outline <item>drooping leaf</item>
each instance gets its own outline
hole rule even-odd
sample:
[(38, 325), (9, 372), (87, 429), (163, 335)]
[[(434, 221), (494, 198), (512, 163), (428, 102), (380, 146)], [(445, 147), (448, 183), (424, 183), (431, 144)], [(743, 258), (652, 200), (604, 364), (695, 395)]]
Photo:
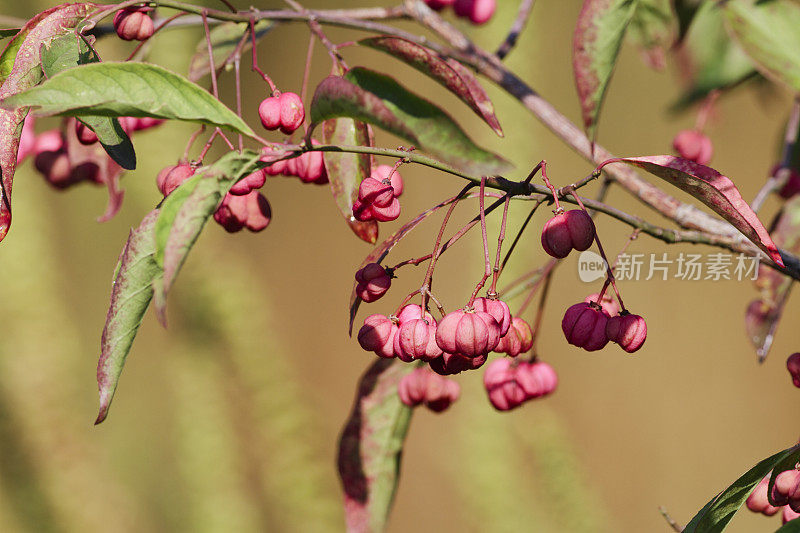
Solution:
[[(223, 64), (233, 53), (249, 27), (248, 23), (225, 22), (211, 29), (209, 35), (213, 50), (213, 57), (216, 68), (220, 68)], [(211, 72), (206, 38), (204, 37), (196, 44), (195, 52), (190, 63), (188, 79), (195, 82)], [(268, 33), (275, 25), (270, 20), (261, 20), (255, 23), (256, 42)], [(252, 39), (249, 35), (242, 49), (243, 54), (252, 48)]]
[(216, 210), (232, 185), (240, 179), (264, 166), (259, 160), (260, 153), (250, 150), (246, 150), (241, 153), (229, 152), (211, 165), (198, 169), (194, 175), (166, 197), (160, 208), (160, 213), (155, 226), (156, 263), (163, 271), (163, 277), (156, 286), (156, 311), (160, 319), (164, 323), (166, 297), (180, 269), (206, 223)]
[[(95, 8), (94, 4), (79, 3), (61, 5), (42, 12), (28, 22), (6, 46), (0, 57), (0, 100), (33, 86), (41, 80), (42, 74), (40, 55), (40, 47), (54, 38), (69, 32), (73, 29)], [(20, 108), (12, 110), (0, 109), (0, 242), (7, 235), (11, 222), (11, 195), (20, 137), (24, 120), (28, 112), (28, 108)]]
[(161, 67), (152, 64), (103, 62), (83, 65), (61, 72), (39, 85), (4, 99), (0, 103), (6, 110), (28, 105), (34, 107), (38, 114), (72, 116), (93, 115), (115, 117), (119, 116), (150, 117), (195, 122), (227, 128), (251, 137), (256, 135), (245, 122), (221, 102), (199, 86)]
[(573, 37), (573, 70), (581, 108), (584, 126), (590, 138), (594, 140), (596, 133), (597, 121), (607, 88), (612, 75), (623, 39), (636, 7), (637, 0), (584, 0), (583, 6), (579, 15)]
[(338, 468), (344, 491), (346, 530), (363, 533), (376, 533), (384, 531), (398, 482), (403, 445), (413, 411), (401, 402), (397, 393), (397, 387), (401, 378), (413, 370), (414, 365), (403, 364), (396, 360), (379, 359), (370, 366), (359, 382), (354, 405), (339, 441)]
[(359, 44), (383, 51), (401, 60), (430, 77), (448, 89), (457, 96), (487, 123), (499, 136), (503, 137), (503, 131), (495, 114), (493, 105), (486, 92), (472, 71), (456, 60), (444, 57), (433, 51), (423, 46), (401, 38), (388, 36), (379, 36), (360, 40)]
[(730, 38), (725, 28), (722, 8), (714, 2), (701, 2), (692, 15), (691, 21), (678, 53), (682, 69), (689, 80), (689, 86), (679, 98), (674, 107), (680, 109), (705, 98), (711, 91), (731, 88), (757, 75), (754, 65), (736, 42)]
[[(50, 78), (63, 71), (84, 64), (100, 62), (94, 51), (85, 42), (74, 33), (71, 33), (54, 39), (48, 44), (42, 45), (41, 52), (42, 67), (45, 77)], [(132, 142), (116, 118), (88, 115), (77, 117), (97, 134), (98, 140), (110, 157), (123, 168), (131, 170), (136, 169), (136, 157)]]
[(154, 227), (159, 214), (157, 209), (145, 216), (138, 228), (131, 231), (127, 242), (120, 256), (112, 287), (111, 302), (101, 340), (101, 353), (97, 369), (97, 378), (100, 395), (100, 408), (95, 424), (101, 423), (106, 417), (128, 354), (145, 312), (153, 296), (153, 281), (162, 273), (155, 261), (155, 240)]
[[(371, 155), (363, 154), (339, 152), (324, 152), (323, 157), (332, 193), (338, 207), (353, 232), (361, 239), (372, 244), (377, 241), (378, 233), (378, 226), (377, 221), (360, 222), (353, 215), (353, 204), (357, 200), (359, 186), (362, 181), (370, 176), (371, 170)], [(343, 117), (324, 121), (322, 134), (324, 143), (328, 144), (358, 146), (370, 146), (370, 138), (367, 124)]]
[(649, 67), (658, 70), (663, 70), (666, 65), (666, 53), (674, 41), (675, 37), (677, 20), (670, 0), (638, 0), (636, 8), (626, 36), (640, 48), (643, 58)]
[(391, 77), (361, 67), (351, 68), (344, 77), (331, 76), (322, 81), (317, 88), (311, 104), (310, 114), (313, 127), (331, 118), (348, 117), (375, 125), (412, 143), (419, 149), (458, 169), (482, 175), (493, 175), (508, 170), (512, 166), (500, 157), (477, 146), (450, 117), (438, 107), (407, 90)]
[(762, 250), (779, 266), (785, 266), (778, 250), (766, 229), (730, 179), (712, 168), (684, 159), (668, 155), (651, 156), (611, 159), (603, 162), (598, 168), (599, 169), (610, 163), (621, 162), (641, 168), (686, 192), (702, 202), (731, 224)]
[(731, 32), (750, 58), (754, 60), (758, 70), (770, 78), (784, 83), (795, 93), (800, 92), (800, 58), (797, 53), (800, 48), (800, 35), (797, 30), (800, 23), (800, 4), (792, 0), (732, 0), (724, 4), (726, 19)]
[(777, 465), (786, 459), (793, 456), (796, 461), (800, 454), (796, 446), (777, 453), (770, 457), (760, 462), (738, 479), (731, 485), (705, 505), (683, 530), (684, 533), (719, 533), (723, 531), (757, 484)]
[[(761, 265), (755, 285), (759, 293), (759, 298), (750, 303), (746, 311), (745, 320), (745, 329), (756, 350), (759, 361), (764, 361), (771, 347), (776, 331), (790, 292), (794, 284), (792, 279), (770, 268)], [(800, 196), (795, 196), (784, 205), (771, 232), (772, 237), (776, 245), (793, 253), (800, 251)]]

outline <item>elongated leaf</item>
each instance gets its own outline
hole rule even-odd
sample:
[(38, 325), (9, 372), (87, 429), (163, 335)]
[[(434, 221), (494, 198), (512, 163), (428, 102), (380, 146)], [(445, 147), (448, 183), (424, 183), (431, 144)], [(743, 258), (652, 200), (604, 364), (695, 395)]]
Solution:
[(724, 24), (724, 13), (721, 7), (713, 2), (701, 2), (692, 16), (692, 21), (678, 54), (682, 67), (690, 81), (689, 86), (673, 107), (680, 109), (704, 98), (713, 90), (731, 88), (757, 75), (754, 65), (736, 42), (730, 38)]
[(379, 359), (372, 364), (360, 380), (353, 408), (340, 438), (338, 456), (338, 468), (344, 491), (347, 530), (362, 533), (376, 533), (384, 531), (398, 482), (403, 445), (413, 411), (401, 402), (397, 393), (397, 387), (401, 378), (413, 370), (414, 365), (404, 364), (396, 360)]
[(733, 182), (727, 177), (713, 169), (681, 158), (667, 155), (610, 159), (601, 164), (598, 169), (614, 162), (621, 162), (641, 168), (688, 193), (708, 206), (742, 233), (769, 256), (778, 266), (784, 266), (783, 261), (767, 230), (743, 198)]
[(159, 66), (140, 63), (103, 63), (83, 65), (61, 72), (39, 85), (21, 93), (5, 98), (0, 102), (5, 110), (25, 106), (33, 106), (39, 114), (71, 116), (93, 115), (114, 117), (121, 116), (150, 117), (188, 121), (223, 127), (253, 137), (254, 133), (246, 123), (217, 99), (197, 85)]
[(797, 52), (800, 48), (800, 33), (796, 30), (800, 25), (800, 4), (791, 0), (732, 0), (725, 3), (726, 20), (732, 33), (744, 50), (755, 62), (758, 69), (768, 77), (786, 84), (796, 93), (800, 92), (800, 59)]
[(796, 457), (800, 454), (796, 446), (777, 453), (770, 457), (760, 462), (738, 479), (730, 486), (710, 501), (690, 522), (684, 529), (683, 533), (718, 533), (723, 531), (754, 488), (773, 468), (784, 460), (792, 456)]
[(636, 7), (637, 0), (584, 0), (583, 6), (579, 15), (573, 38), (573, 70), (580, 103), (584, 125), (590, 138), (594, 141), (598, 118), (604, 97), (616, 63), (621, 44)]
[(155, 261), (155, 240), (154, 227), (159, 214), (157, 209), (147, 215), (137, 229), (131, 231), (127, 242), (121, 254), (114, 279), (111, 297), (111, 302), (101, 340), (101, 353), (97, 369), (97, 378), (100, 395), (100, 408), (95, 424), (101, 423), (106, 417), (128, 354), (145, 312), (153, 296), (153, 280), (162, 273)]
[(498, 156), (476, 146), (450, 116), (433, 104), (411, 93), (390, 77), (361, 67), (352, 68), (344, 77), (331, 76), (322, 81), (316, 90), (311, 106), (310, 116), (314, 126), (326, 120), (339, 117), (348, 117), (375, 125), (413, 143), (417, 147), (455, 168), (483, 175), (492, 175), (503, 172), (511, 168), (510, 164)]
[(666, 65), (666, 52), (671, 46), (675, 38), (677, 20), (670, 0), (638, 0), (637, 5), (626, 36), (638, 46), (647, 65), (656, 70), (663, 70)]
[[(54, 38), (70, 31), (89, 13), (95, 8), (94, 4), (78, 3), (80, 4), (66, 4), (44, 11), (28, 22), (25, 26), (6, 46), (0, 58), (0, 100), (33, 86), (41, 80), (42, 74), (40, 56), (40, 47)], [(24, 120), (28, 112), (27, 107), (12, 110), (0, 109), (0, 242), (7, 235), (11, 222), (11, 195), (20, 137)]]
[[(209, 35), (213, 50), (213, 57), (216, 68), (220, 68), (231, 56), (250, 25), (246, 23), (226, 22), (215, 27), (210, 31)], [(195, 52), (190, 63), (188, 78), (192, 81), (196, 81), (211, 72), (206, 38), (204, 36), (196, 45)], [(273, 21), (261, 20), (254, 24), (257, 42), (274, 27)], [(241, 51), (244, 53), (250, 50), (252, 46), (252, 40), (249, 35)]]
[(775, 533), (800, 533), (800, 519), (793, 519), (786, 523), (778, 529)]
[[(759, 361), (764, 361), (771, 347), (776, 331), (790, 292), (794, 284), (792, 279), (770, 268), (761, 265), (755, 285), (759, 293), (759, 298), (750, 303), (746, 311), (745, 320), (745, 328), (750, 339), (756, 350)], [(784, 205), (771, 232), (772, 237), (776, 245), (793, 253), (800, 251), (800, 196), (795, 196)]]
[(503, 137), (503, 132), (494, 111), (494, 107), (485, 90), (471, 71), (461, 63), (451, 58), (446, 58), (423, 46), (401, 38), (388, 36), (380, 36), (360, 40), (359, 44), (383, 51), (401, 60), (430, 77), (448, 89), (463, 101), (495, 131), (499, 136)]
[[(83, 40), (73, 33), (71, 33), (52, 40), (49, 44), (42, 46), (41, 51), (42, 68), (46, 77), (50, 78), (63, 71), (84, 64), (99, 62), (99, 59)], [(136, 155), (130, 139), (116, 118), (87, 115), (78, 118), (85, 124), (91, 128), (96, 134), (100, 143), (112, 159), (123, 168), (130, 170), (136, 169)]]
[[(324, 152), (323, 157), (332, 193), (341, 213), (354, 233), (363, 240), (372, 244), (377, 241), (378, 233), (378, 226), (377, 221), (360, 222), (353, 215), (353, 204), (357, 200), (359, 186), (362, 181), (371, 175), (371, 158), (369, 154), (362, 154), (338, 152)], [(370, 137), (367, 124), (343, 117), (323, 121), (323, 140), (327, 144), (358, 146), (370, 146)]]
[(180, 269), (206, 223), (216, 210), (232, 184), (265, 165), (259, 162), (260, 153), (249, 150), (242, 153), (230, 152), (211, 165), (198, 169), (194, 175), (164, 199), (155, 228), (156, 250), (155, 261), (163, 271), (163, 277), (156, 286), (156, 310), (160, 319), (164, 323), (166, 297)]
[(9, 28), (7, 29), (0, 29), (0, 39), (4, 39), (7, 38), (12, 37), (18, 34), (21, 29), (22, 28)]

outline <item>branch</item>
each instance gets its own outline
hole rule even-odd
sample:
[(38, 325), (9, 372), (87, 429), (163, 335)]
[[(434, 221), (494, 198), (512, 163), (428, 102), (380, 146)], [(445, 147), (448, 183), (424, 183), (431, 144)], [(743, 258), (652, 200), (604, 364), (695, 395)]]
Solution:
[(502, 44), (498, 48), (495, 54), (499, 60), (504, 59), (516, 44), (519, 36), (529, 20), (532, 10), (534, 6), (535, 0), (521, 0), (517, 16), (509, 31), (508, 35)]

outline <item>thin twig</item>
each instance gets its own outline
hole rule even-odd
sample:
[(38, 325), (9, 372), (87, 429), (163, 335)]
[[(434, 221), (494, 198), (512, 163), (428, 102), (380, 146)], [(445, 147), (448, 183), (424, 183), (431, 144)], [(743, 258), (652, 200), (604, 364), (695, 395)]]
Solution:
[(535, 0), (521, 0), (517, 15), (515, 20), (511, 27), (507, 36), (502, 44), (498, 48), (495, 54), (500, 60), (504, 59), (516, 44), (519, 36), (525, 27), (529, 19), (531, 13), (534, 6)]
[(751, 204), (753, 211), (757, 213), (760, 210), (769, 194), (774, 191), (779, 189), (789, 178), (791, 174), (790, 168), (793, 152), (798, 140), (798, 134), (800, 131), (800, 98), (795, 98), (792, 108), (789, 120), (786, 126), (781, 161), (764, 185), (758, 192)]
[(673, 530), (678, 533), (682, 533), (684, 528), (677, 523), (668, 513), (664, 506), (659, 506), (659, 511)]

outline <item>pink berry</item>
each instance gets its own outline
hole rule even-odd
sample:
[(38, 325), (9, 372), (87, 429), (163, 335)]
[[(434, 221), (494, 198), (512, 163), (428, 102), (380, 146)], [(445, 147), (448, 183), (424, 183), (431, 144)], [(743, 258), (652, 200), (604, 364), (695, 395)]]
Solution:
[(463, 371), (474, 370), (483, 366), (487, 359), (486, 355), (473, 358), (466, 357), (459, 354), (443, 353), (443, 355), (429, 362), (430, 368), (436, 373), (442, 375), (450, 375), (457, 374)]
[(553, 393), (557, 387), (558, 383), (558, 378), (556, 372), (549, 364), (539, 361), (534, 362), (520, 362), (516, 368), (516, 372), (515, 379), (525, 392), (528, 400), (547, 396)]
[(393, 189), (395, 197), (399, 197), (403, 194), (404, 186), (403, 179), (398, 171), (393, 171), (395, 167), (388, 165), (380, 165), (373, 168), (369, 177), (378, 181), (382, 181), (388, 178)]
[(489, 21), (493, 15), (497, 7), (496, 0), (455, 0), (454, 6), (454, 10), (457, 16), (466, 17), (475, 25), (481, 25)]
[(492, 316), (484, 312), (457, 310), (446, 315), (442, 320), (437, 328), (436, 340), (438, 345), (444, 352), (457, 353), (470, 358), (486, 355), (496, 347), (499, 341), (499, 326)]
[(777, 473), (777, 477), (773, 472), (774, 482), (770, 500), (777, 506), (788, 505), (790, 498), (794, 497), (795, 491), (800, 498), (800, 471), (793, 469)]
[(363, 222), (373, 220), (375, 219), (370, 204), (363, 203), (357, 199), (353, 204), (353, 216), (355, 219)]
[(410, 304), (403, 307), (397, 316), (397, 320), (401, 325), (407, 321), (421, 318), (433, 324), (435, 321), (432, 315), (427, 311), (423, 313), (422, 308), (418, 305)]
[(456, 0), (425, 0), (425, 3), (432, 9), (436, 11), (440, 11), (446, 7), (453, 5)]
[(228, 233), (234, 233), (242, 230), (245, 226), (247, 219), (247, 202), (246, 197), (227, 194), (214, 214), (214, 220), (224, 228)]
[[(794, 510), (788, 506), (784, 506), (782, 513), (782, 523), (784, 524), (789, 521), (794, 520), (800, 517), (800, 513)], [(778, 508), (772, 508), (777, 510), (774, 512), (777, 512)], [(767, 515), (770, 516), (775, 513), (772, 513)], [(768, 513), (763, 513), (766, 514)]]
[(230, 194), (237, 196), (244, 196), (249, 194), (253, 191), (262, 188), (266, 181), (266, 173), (262, 170), (258, 170), (241, 179), (233, 185), (229, 191)]
[(394, 357), (393, 346), (393, 341), (398, 328), (393, 320), (383, 315), (375, 314), (367, 317), (364, 322), (357, 335), (358, 341), (362, 348), (366, 350), (375, 352), (379, 357), (386, 358), (390, 358)]
[(713, 146), (711, 141), (707, 136), (696, 130), (683, 130), (676, 135), (673, 141), (673, 147), (680, 157), (690, 160), (702, 165), (706, 164), (711, 160), (713, 152)]
[(73, 177), (72, 166), (66, 151), (63, 147), (60, 151), (43, 151), (38, 153), (34, 159), (34, 166), (45, 178), (49, 184), (58, 189), (64, 189), (78, 182)]
[(622, 314), (612, 317), (607, 320), (606, 331), (606, 335), (610, 341), (617, 343), (624, 350), (629, 353), (636, 352), (645, 343), (647, 332), (647, 326), (645, 321), (641, 316), (624, 312)]
[(96, 133), (83, 123), (76, 120), (75, 123), (75, 129), (77, 138), (80, 143), (86, 145), (90, 145), (96, 143), (98, 140)]
[[(120, 117), (121, 124), (126, 131), (130, 130), (132, 132), (140, 131), (150, 129), (159, 125), (165, 122), (165, 119), (161, 119), (152, 117)], [(127, 119), (127, 122), (123, 122), (123, 119)]]
[(154, 32), (154, 25), (152, 20), (147, 13), (153, 9), (149, 7), (129, 7), (117, 12), (113, 20), (113, 25), (118, 36), (122, 39), (128, 41), (136, 40), (141, 41), (145, 40), (152, 36)]
[(505, 411), (513, 409), (522, 404), (527, 398), (526, 393), (516, 380), (515, 374), (516, 370), (509, 358), (502, 358), (493, 361), (488, 365), (484, 373), (483, 379), (485, 388), (489, 397), (490, 402), (498, 411)]
[(276, 130), (281, 127), (281, 105), (278, 97), (267, 97), (259, 104), (258, 112), (260, 120), (264, 128), (268, 130)]
[(562, 320), (562, 329), (568, 343), (583, 348), (588, 351), (594, 351), (602, 348), (608, 343), (608, 337), (606, 333), (606, 327), (609, 317), (603, 310), (594, 305), (581, 302), (570, 307), (566, 312)]
[(303, 183), (307, 183), (324, 184), (328, 183), (327, 173), (324, 165), (324, 161), (322, 153), (317, 151), (309, 151), (297, 158), (296, 167), (297, 175)]
[(525, 320), (515, 316), (512, 320), (511, 326), (505, 336), (501, 337), (495, 351), (499, 353), (505, 353), (511, 357), (515, 357), (522, 353), (529, 351), (532, 347), (533, 343), (532, 331), (530, 326)]
[(368, 203), (371, 205), (379, 207), (386, 207), (390, 205), (395, 198), (393, 187), (373, 178), (366, 178), (359, 184), (358, 198), (361, 202)]
[(800, 353), (794, 353), (788, 357), (786, 362), (787, 368), (792, 378), (793, 386), (800, 388)]
[(780, 509), (771, 505), (768, 500), (767, 493), (768, 489), (769, 475), (761, 480), (747, 499), (745, 503), (748, 509), (753, 512), (760, 513), (771, 516), (777, 513)]
[(290, 134), (297, 130), (303, 124), (305, 117), (305, 110), (301, 99), (296, 93), (290, 92), (285, 92), (278, 97), (280, 106), (280, 128), (283, 133)]
[(507, 304), (501, 300), (497, 299), (485, 298), (481, 297), (475, 299), (473, 303), (473, 308), (477, 311), (487, 312), (495, 319), (500, 327), (500, 337), (504, 336), (508, 331), (511, 325), (511, 316), (509, 308)]
[(615, 300), (606, 292), (603, 296), (602, 300), (598, 302), (599, 293), (595, 293), (591, 294), (585, 298), (584, 302), (589, 303), (593, 302), (599, 305), (608, 315), (612, 317), (618, 314), (620, 310), (619, 305), (616, 300)]
[(395, 220), (400, 216), (401, 210), (400, 204), (398, 199), (394, 198), (390, 204), (386, 207), (380, 207), (375, 205), (371, 205), (370, 209), (375, 220), (382, 222), (386, 222)]
[(430, 372), (423, 368), (418, 368), (403, 377), (398, 385), (398, 394), (402, 403), (409, 407), (416, 407), (425, 401), (426, 397)]
[(179, 164), (166, 167), (160, 171), (156, 179), (158, 189), (165, 197), (176, 189), (194, 174), (195, 170), (191, 165), (186, 162), (180, 162)]
[(375, 301), (381, 297), (391, 287), (391, 278), (384, 268), (376, 263), (370, 263), (358, 271), (355, 276), (357, 282), (356, 293), (362, 300), (368, 303)]
[(544, 249), (548, 254), (556, 258), (565, 258), (573, 248), (579, 251), (584, 251), (590, 247), (595, 237), (595, 226), (590, 216), (584, 210), (571, 210), (556, 215), (545, 224), (541, 237), (541, 242)]
[(460, 397), (460, 386), (454, 381), (432, 373), (427, 369), (422, 369), (428, 372), (430, 376), (427, 383), (427, 388), (425, 398), (425, 404), (427, 408), (433, 412), (438, 413), (445, 411), (453, 403)]
[(394, 349), (395, 353), (402, 361), (409, 362), (416, 360), (431, 361), (442, 355), (442, 351), (438, 346), (435, 339), (436, 327), (436, 323), (430, 323), (425, 320), (419, 319), (413, 319), (405, 322), (400, 326), (394, 341)]
[(266, 197), (255, 190), (245, 196), (247, 213), (245, 223), (245, 227), (252, 232), (259, 232), (265, 229), (271, 221), (271, 207)]
[(65, 149), (66, 143), (62, 133), (58, 130), (49, 130), (35, 136), (32, 150), (36, 154), (48, 151), (53, 151), (53, 152)]

